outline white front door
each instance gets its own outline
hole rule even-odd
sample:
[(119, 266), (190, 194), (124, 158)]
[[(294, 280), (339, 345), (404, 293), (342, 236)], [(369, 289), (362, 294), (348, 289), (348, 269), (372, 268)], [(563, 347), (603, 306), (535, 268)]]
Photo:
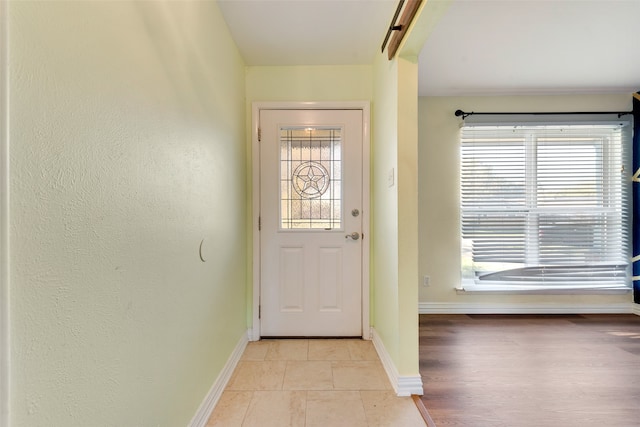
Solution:
[(362, 110), (260, 110), (261, 141), (260, 146), (260, 274), (261, 336), (362, 336), (362, 155), (363, 139)]

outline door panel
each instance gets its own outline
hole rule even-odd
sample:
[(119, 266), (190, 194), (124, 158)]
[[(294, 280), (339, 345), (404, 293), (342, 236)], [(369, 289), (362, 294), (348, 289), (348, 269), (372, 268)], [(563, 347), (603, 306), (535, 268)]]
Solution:
[[(261, 336), (362, 336), (362, 238), (362, 177), (362, 110), (260, 110), (261, 141), (260, 146), (260, 190)], [(352, 238), (351, 233), (358, 233), (358, 238)]]
[(280, 284), (278, 294), (280, 311), (285, 312), (299, 312), (303, 311), (304, 303), (304, 289), (302, 286), (304, 283), (304, 251), (302, 247), (280, 247), (280, 263), (279, 280)]
[(319, 248), (318, 267), (318, 298), (319, 310), (322, 312), (338, 312), (343, 309), (342, 296), (342, 289), (344, 288), (342, 263), (343, 253), (342, 248), (325, 248)]

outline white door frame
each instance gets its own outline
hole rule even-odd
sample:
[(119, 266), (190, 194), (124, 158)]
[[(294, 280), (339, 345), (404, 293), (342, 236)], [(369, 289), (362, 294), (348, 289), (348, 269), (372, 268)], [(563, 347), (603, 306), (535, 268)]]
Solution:
[(370, 286), (369, 267), (371, 234), (370, 233), (370, 211), (371, 207), (370, 198), (370, 103), (366, 101), (349, 101), (345, 102), (252, 102), (252, 194), (253, 274), (252, 328), (249, 335), (250, 340), (255, 341), (259, 340), (261, 336), (261, 326), (259, 314), (261, 277), (260, 262), (260, 234), (258, 230), (260, 211), (260, 153), (258, 137), (260, 110), (301, 110), (305, 109), (324, 110), (361, 110), (363, 119), (362, 170), (363, 175), (362, 180), (362, 228), (363, 232), (362, 251), (362, 327), (363, 339), (370, 339)]

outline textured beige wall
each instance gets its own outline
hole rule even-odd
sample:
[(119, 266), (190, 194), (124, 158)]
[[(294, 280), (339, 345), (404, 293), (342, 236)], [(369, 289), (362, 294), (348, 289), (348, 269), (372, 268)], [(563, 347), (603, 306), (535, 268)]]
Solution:
[(625, 303), (631, 302), (631, 295), (536, 295), (456, 294), (454, 288), (460, 285), (459, 176), (459, 127), (462, 120), (453, 114), (458, 108), (467, 111), (501, 111), (631, 111), (631, 94), (607, 95), (525, 96), (473, 97), (420, 97), (419, 102), (419, 210), (420, 214), (419, 243), (419, 264), (420, 276), (430, 275), (430, 287), (420, 287), (420, 303), (500, 304), (555, 304), (566, 306), (595, 305)]
[[(246, 328), (245, 314), (246, 252), (246, 162), (244, 86), (244, 66), (215, 2), (118, 2), (10, 2), (9, 9), (10, 236), (11, 426), (187, 426)], [(202, 239), (205, 262), (200, 261), (199, 248)]]

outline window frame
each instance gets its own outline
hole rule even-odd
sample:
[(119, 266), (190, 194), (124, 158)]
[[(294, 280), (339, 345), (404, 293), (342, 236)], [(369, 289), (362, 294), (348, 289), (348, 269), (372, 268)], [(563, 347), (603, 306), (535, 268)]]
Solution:
[[(503, 123), (490, 121), (467, 123), (461, 128), (460, 141), (460, 236), (461, 248), (462, 288), (467, 291), (497, 290), (504, 291), (563, 291), (572, 290), (607, 291), (616, 290), (629, 291), (631, 287), (630, 267), (631, 241), (631, 187), (630, 172), (631, 124), (628, 118), (611, 121), (596, 120), (563, 122), (556, 119), (548, 122), (525, 122)], [(620, 153), (615, 156), (611, 155), (616, 149), (610, 139), (601, 143), (600, 159), (603, 168), (603, 172), (598, 183), (603, 187), (597, 192), (603, 196), (598, 208), (602, 209), (613, 199), (620, 198), (621, 210), (619, 216), (621, 223), (619, 228), (623, 240), (624, 266), (616, 262), (614, 275), (619, 275), (618, 270), (622, 268), (625, 280), (614, 280), (617, 284), (585, 284), (566, 282), (554, 282), (544, 278), (531, 282), (519, 280), (503, 280), (493, 281), (476, 279), (477, 268), (471, 267), (473, 276), (465, 275), (465, 252), (469, 251), (464, 238), (465, 205), (464, 201), (465, 181), (465, 166), (463, 156), (464, 127), (494, 127), (503, 134), (509, 129), (517, 129), (527, 132), (524, 139), (525, 191), (524, 222), (524, 267), (544, 268), (541, 264), (531, 266), (537, 254), (539, 262), (539, 250), (541, 242), (539, 223), (537, 223), (546, 210), (538, 205), (540, 188), (537, 181), (540, 162), (538, 158), (538, 146), (553, 145), (553, 136), (555, 127), (569, 128), (591, 126), (596, 130), (600, 126), (610, 128), (614, 125), (620, 128)], [(586, 209), (569, 208), (565, 206), (556, 210), (566, 215), (577, 214)], [(620, 180), (612, 179), (612, 171), (621, 167), (624, 175)], [(557, 145), (579, 144), (579, 141), (562, 141), (557, 137)], [(537, 126), (549, 133), (544, 136), (534, 130)], [(504, 213), (515, 213), (518, 209), (505, 209)], [(599, 146), (593, 137), (594, 149), (598, 152)], [(606, 131), (601, 131), (601, 138), (606, 138)], [(620, 193), (612, 197), (612, 190)], [(522, 132), (516, 132), (515, 136), (520, 137)], [(607, 224), (611, 221), (607, 219), (603, 222)], [(556, 135), (563, 135), (558, 130)], [(541, 141), (547, 138), (551, 141)], [(546, 211), (554, 212), (552, 208)], [(529, 191), (533, 187), (536, 191)]]

